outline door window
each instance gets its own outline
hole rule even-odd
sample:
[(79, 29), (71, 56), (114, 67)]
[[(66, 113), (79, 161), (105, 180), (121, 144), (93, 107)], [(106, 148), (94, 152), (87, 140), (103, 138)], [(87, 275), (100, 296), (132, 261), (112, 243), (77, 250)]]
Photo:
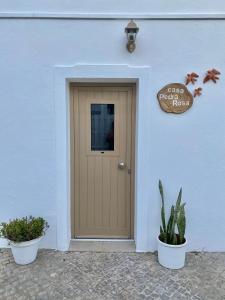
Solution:
[(114, 104), (91, 104), (91, 151), (114, 151)]

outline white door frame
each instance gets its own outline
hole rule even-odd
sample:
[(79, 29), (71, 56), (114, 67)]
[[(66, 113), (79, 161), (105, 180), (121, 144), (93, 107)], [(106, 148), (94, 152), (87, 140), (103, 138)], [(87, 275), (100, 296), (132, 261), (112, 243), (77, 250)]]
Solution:
[(154, 249), (150, 238), (152, 229), (148, 227), (150, 218), (148, 193), (146, 185), (146, 170), (149, 175), (148, 169), (150, 164), (149, 156), (143, 153), (144, 147), (148, 138), (146, 134), (146, 128), (150, 125), (149, 120), (149, 112), (151, 95), (150, 90), (150, 67), (146, 66), (110, 65), (83, 65), (79, 64), (74, 66), (54, 66), (54, 88), (56, 132), (56, 169), (57, 225), (57, 250), (68, 251), (71, 238), (71, 223), (70, 208), (71, 204), (70, 193), (70, 121), (69, 102), (70, 104), (69, 85), (70, 82), (119, 83), (136, 82), (136, 112), (135, 171), (135, 184), (134, 188), (135, 192), (134, 199), (134, 237), (136, 245), (136, 251), (149, 251)]

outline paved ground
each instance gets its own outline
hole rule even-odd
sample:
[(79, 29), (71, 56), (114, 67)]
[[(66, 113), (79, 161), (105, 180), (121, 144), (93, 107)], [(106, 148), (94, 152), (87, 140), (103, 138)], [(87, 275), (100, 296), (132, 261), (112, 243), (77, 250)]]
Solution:
[(163, 268), (157, 263), (157, 257), (153, 254), (123, 253), (118, 253), (68, 252), (64, 253), (56, 251), (44, 250), (40, 251), (36, 262), (27, 266), (19, 266), (15, 265), (9, 250), (0, 250), (0, 298), (5, 300), (10, 299), (14, 300), (21, 299), (37, 299), (41, 300), (50, 299), (56, 300), (71, 299), (97, 300), (106, 299), (126, 299), (133, 300), (137, 299), (172, 300), (225, 300), (225, 253), (219, 254), (200, 253), (200, 254), (188, 253), (186, 267), (178, 271), (174, 271)]

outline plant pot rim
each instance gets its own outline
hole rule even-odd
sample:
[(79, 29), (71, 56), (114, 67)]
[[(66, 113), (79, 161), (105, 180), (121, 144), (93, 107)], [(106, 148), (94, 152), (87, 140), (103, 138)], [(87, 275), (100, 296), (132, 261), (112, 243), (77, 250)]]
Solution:
[(16, 242), (9, 240), (8, 240), (10, 245), (12, 245), (14, 247), (24, 247), (32, 245), (40, 241), (43, 237), (44, 236), (42, 236), (38, 237), (38, 238), (27, 241), (20, 242)]
[(187, 242), (187, 240), (185, 237), (185, 242), (183, 244), (177, 245), (173, 245), (162, 242), (159, 238), (159, 235), (157, 238), (159, 243), (163, 245), (164, 247), (173, 248), (181, 248), (185, 246), (186, 246)]

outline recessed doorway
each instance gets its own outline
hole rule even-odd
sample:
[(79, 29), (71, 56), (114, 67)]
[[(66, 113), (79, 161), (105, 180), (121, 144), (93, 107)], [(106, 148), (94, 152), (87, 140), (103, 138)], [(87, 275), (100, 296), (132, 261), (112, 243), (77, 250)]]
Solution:
[(71, 224), (72, 238), (85, 239), (133, 239), (134, 201), (134, 171), (135, 105), (135, 86), (130, 84), (104, 84), (86, 84), (88, 85), (74, 83), (70, 85), (71, 101), (71, 195)]

